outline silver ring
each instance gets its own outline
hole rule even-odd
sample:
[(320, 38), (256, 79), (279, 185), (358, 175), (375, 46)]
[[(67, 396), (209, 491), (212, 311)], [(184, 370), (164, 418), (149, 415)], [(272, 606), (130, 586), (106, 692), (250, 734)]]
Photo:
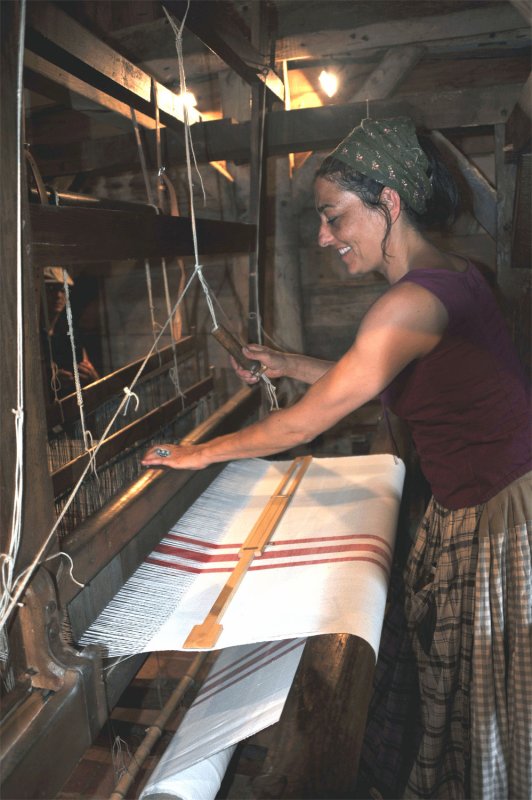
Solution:
[(157, 447), (155, 450), (156, 455), (163, 458), (169, 457), (171, 455), (171, 451), (169, 449), (165, 448)]

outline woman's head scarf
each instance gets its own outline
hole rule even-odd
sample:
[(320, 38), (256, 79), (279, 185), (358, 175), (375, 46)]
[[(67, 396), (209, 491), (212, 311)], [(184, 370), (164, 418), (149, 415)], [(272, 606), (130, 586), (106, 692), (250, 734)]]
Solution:
[(426, 200), (432, 196), (432, 186), (427, 173), (429, 162), (418, 141), (413, 121), (406, 117), (382, 120), (364, 119), (337, 147), (329, 156), (345, 163), (355, 170), (397, 191), (399, 195), (412, 209), (421, 214), (426, 210)]

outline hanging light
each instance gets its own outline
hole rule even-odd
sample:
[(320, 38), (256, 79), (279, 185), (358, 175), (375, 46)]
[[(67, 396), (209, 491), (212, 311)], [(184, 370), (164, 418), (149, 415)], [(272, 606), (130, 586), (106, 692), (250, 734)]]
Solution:
[(189, 110), (197, 106), (197, 101), (194, 94), (192, 92), (186, 91), (186, 92), (179, 94), (178, 98), (181, 104)]
[(333, 97), (337, 91), (338, 87), (338, 80), (337, 76), (334, 72), (323, 70), (322, 71), (319, 76), (320, 84), (323, 90), (329, 98)]
[(184, 111), (186, 107), (188, 117), (188, 121), (190, 125), (200, 121), (201, 118), (195, 107), (197, 106), (197, 101), (194, 94), (192, 92), (186, 91), (175, 96), (175, 108), (179, 119), (184, 118)]

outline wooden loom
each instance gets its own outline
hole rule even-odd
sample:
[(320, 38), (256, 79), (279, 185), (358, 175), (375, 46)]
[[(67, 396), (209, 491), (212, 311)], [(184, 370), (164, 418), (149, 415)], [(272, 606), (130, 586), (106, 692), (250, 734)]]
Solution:
[[(100, 728), (144, 657), (129, 659), (104, 677), (98, 652), (91, 647), (78, 654), (60, 636), (63, 612), (68, 607), (73, 628), (84, 629), (120, 587), (169, 526), (202, 491), (219, 469), (215, 467), (198, 473), (146, 471), (103, 506), (66, 530), (60, 544), (55, 540), (48, 553), (63, 550), (72, 558), (82, 589), (51, 564), (36, 569), (10, 623), (14, 684), (6, 694), (2, 728), (2, 794), (7, 797), (53, 797)], [(73, 486), (87, 460), (83, 454), (48, 472), (45, 431), (71, 419), (74, 399), (69, 396), (46, 412), (41, 379), (35, 286), (40, 282), (39, 269), (49, 264), (64, 265), (104, 259), (192, 254), (189, 220), (156, 215), (149, 209), (121, 205), (120, 210), (103, 207), (29, 205), (22, 192), (23, 244), (25, 407), (24, 477), (26, 488), (21, 544), (16, 573), (28, 567), (54, 523), (54, 501)], [(321, 636), (309, 643), (280, 725), (275, 752), (269, 752), (262, 779), (256, 781), (257, 796), (304, 796), (349, 793), (355, 777), (374, 661), (370, 646), (353, 636)], [(2, 48), (1, 181), (6, 198), (2, 212), (2, 356), (6, 378), (1, 387), (2, 417), (9, 420), (15, 404), (13, 375), (17, 374), (13, 333), (16, 328), (16, 175), (10, 165), (17, 163), (16, 104), (16, 46), (19, 4), (2, 3), (3, 40), (10, 45)], [(221, 406), (206, 421), (185, 435), (193, 443), (237, 428), (257, 409), (258, 392), (245, 388)], [(157, 433), (182, 410), (182, 398), (163, 404), (151, 415), (123, 428), (106, 445), (108, 459)], [(254, 244), (254, 226), (198, 220), (198, 235), (211, 253), (250, 249)], [(136, 367), (132, 365), (95, 383), (84, 393), (88, 409), (109, 398), (111, 389), (122, 387)], [(3, 491), (10, 498), (15, 445), (11, 426), (6, 426), (1, 457)], [(185, 390), (191, 404), (212, 388), (208, 377)], [(9, 501), (2, 508), (2, 536), (9, 530), (12, 507)], [(193, 353), (194, 343), (187, 339), (178, 345), (180, 358)], [(168, 351), (152, 366), (155, 372), (170, 360)], [(61, 765), (54, 757), (61, 750)], [(34, 48), (40, 42), (34, 31)], [(320, 715), (309, 711), (319, 706)]]

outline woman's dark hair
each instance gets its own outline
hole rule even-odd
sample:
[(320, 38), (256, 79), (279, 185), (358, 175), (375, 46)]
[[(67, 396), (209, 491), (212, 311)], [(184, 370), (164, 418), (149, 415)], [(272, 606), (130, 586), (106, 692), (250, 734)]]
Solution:
[[(453, 223), (456, 217), (459, 204), (458, 190), (454, 179), (436, 147), (428, 134), (422, 133), (418, 135), (418, 140), (429, 161), (427, 173), (432, 185), (432, 195), (427, 201), (425, 213), (420, 214), (413, 209), (401, 198), (401, 207), (410, 224), (419, 231), (434, 227), (442, 228)], [(388, 207), (380, 198), (384, 185), (361, 173), (333, 156), (327, 156), (316, 172), (316, 177), (320, 177), (335, 183), (342, 188), (358, 195), (366, 207), (378, 210), (384, 216), (386, 223), (386, 231), (381, 245), (382, 253), (386, 256), (386, 243), (391, 230), (391, 219)]]

